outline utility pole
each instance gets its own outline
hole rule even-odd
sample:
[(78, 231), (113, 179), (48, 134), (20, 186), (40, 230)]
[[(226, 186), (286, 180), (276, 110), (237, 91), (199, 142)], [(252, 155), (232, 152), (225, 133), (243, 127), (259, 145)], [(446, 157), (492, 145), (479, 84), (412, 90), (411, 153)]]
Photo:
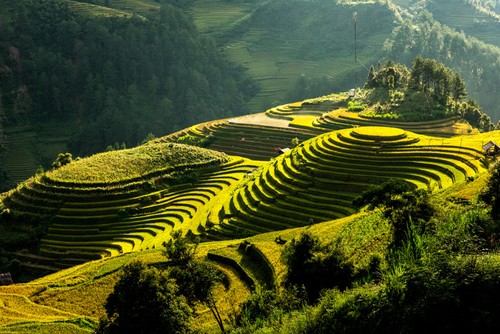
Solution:
[(355, 84), (355, 88), (359, 87), (358, 86), (357, 73), (357, 30), (357, 19), (358, 21), (357, 11), (355, 11), (353, 12), (354, 32), (354, 60), (355, 60), (354, 64)]

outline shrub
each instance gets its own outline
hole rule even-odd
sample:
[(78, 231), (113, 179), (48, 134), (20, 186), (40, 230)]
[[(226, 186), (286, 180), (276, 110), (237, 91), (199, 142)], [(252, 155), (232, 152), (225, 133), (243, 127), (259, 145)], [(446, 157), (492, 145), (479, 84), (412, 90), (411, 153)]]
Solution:
[(340, 248), (335, 244), (327, 246), (321, 245), (318, 239), (307, 233), (302, 233), (298, 240), (292, 239), (285, 247), (283, 254), (283, 259), (287, 266), (287, 271), (285, 280), (288, 286), (304, 287), (309, 302), (315, 302), (318, 298), (322, 290), (335, 287), (342, 290), (350, 286), (354, 278), (354, 266), (347, 258)]
[(265, 290), (257, 288), (252, 294), (242, 305), (240, 313), (236, 315), (235, 320), (237, 326), (248, 326), (252, 324), (257, 324), (257, 325), (265, 319), (271, 317), (275, 313), (281, 313), (284, 311), (288, 311), (297, 310), (303, 307), (305, 298), (298, 289), (294, 288), (279, 292), (272, 290)]
[(451, 212), (444, 222), (437, 224), (434, 231), (435, 235), (433, 247), (435, 251), (444, 251), (465, 254), (470, 254), (479, 252), (496, 247), (495, 243), (499, 230), (499, 226), (489, 215), (486, 209), (474, 208), (466, 211), (459, 211)]
[(433, 258), (424, 265), (414, 267), (399, 277), (398, 282), (366, 288), (359, 288), (342, 292), (338, 290), (328, 290), (320, 300), (318, 310), (305, 333), (317, 334), (328, 333), (450, 333), (456, 332), (479, 333), (495, 332), (500, 324), (500, 319), (496, 316), (500, 311), (500, 267), (486, 262), (482, 263), (471, 257), (457, 259), (447, 256)]
[(498, 162), (493, 165), (489, 179), (487, 183), (487, 187), (481, 192), (479, 198), (491, 207), (491, 213), (494, 218), (500, 217), (500, 163)]
[(367, 105), (362, 103), (363, 102), (355, 101), (349, 101), (348, 104), (348, 111), (359, 112), (357, 111), (362, 111), (366, 109)]
[(52, 167), (56, 169), (57, 168), (59, 168), (72, 162), (72, 154), (70, 153), (59, 153), (57, 157), (52, 164)]
[(135, 262), (126, 266), (122, 276), (115, 286), (113, 291), (109, 296), (105, 305), (107, 317), (102, 319), (96, 332), (100, 334), (129, 333), (169, 333), (190, 333), (190, 323), (192, 311), (187, 304), (185, 297), (178, 294), (178, 287), (173, 280), (167, 277), (166, 273), (161, 273), (155, 268), (149, 268), (139, 262)]
[(370, 209), (381, 208), (384, 215), (389, 221), (393, 228), (393, 246), (397, 247), (401, 245), (406, 241), (407, 235), (406, 233), (411, 219), (417, 224), (423, 226), (431, 217), (435, 211), (429, 200), (428, 193), (424, 190), (420, 189), (413, 191), (411, 187), (404, 181), (400, 179), (390, 179), (380, 185), (371, 187), (352, 202), (354, 207), (359, 208), (366, 206)]

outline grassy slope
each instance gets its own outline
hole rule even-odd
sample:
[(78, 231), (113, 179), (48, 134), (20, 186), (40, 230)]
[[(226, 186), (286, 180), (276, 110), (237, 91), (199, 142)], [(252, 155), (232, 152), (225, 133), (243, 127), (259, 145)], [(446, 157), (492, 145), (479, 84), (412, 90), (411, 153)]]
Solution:
[[(356, 5), (338, 5), (333, 2), (321, 2), (312, 6), (305, 3), (295, 3), (291, 5), (271, 1), (237, 24), (233, 33), (228, 33), (224, 50), (226, 55), (235, 62), (248, 68), (249, 73), (262, 84), (261, 92), (250, 103), (250, 110), (259, 111), (272, 105), (284, 97), (285, 92), (293, 87), (297, 79), (302, 76), (320, 78), (325, 76), (330, 79), (338, 80), (350, 75), (356, 70), (359, 74), (360, 81), (364, 81), (367, 71), (362, 64), (354, 67), (352, 34), (354, 30), (351, 17), (353, 11), (358, 11), (358, 59), (360, 63), (370, 65), (379, 59), (384, 41), (390, 35), (392, 19), (387, 19), (391, 14), (381, 6), (372, 4)], [(379, 20), (369, 19), (375, 10), (383, 17)]]
[[(137, 260), (152, 264), (165, 261), (160, 249), (128, 254), (108, 259), (91, 262), (58, 272), (29, 283), (0, 287), (0, 304), (4, 311), (0, 315), (0, 333), (12, 331), (23, 333), (28, 333), (34, 329), (49, 326), (56, 329), (56, 333), (67, 333), (84, 332), (94, 325), (100, 316), (104, 314), (103, 306), (106, 298), (119, 276), (120, 268), (127, 263)], [(278, 235), (286, 239), (298, 237), (304, 228), (264, 234), (247, 239), (265, 254), (278, 276), (282, 277), (284, 270), (280, 257), (282, 246), (273, 241)], [(227, 314), (248, 296), (248, 288), (237, 275), (233, 268), (219, 265), (230, 279), (231, 287), (229, 291), (219, 291), (218, 298), (218, 303), (222, 308), (222, 314)], [(362, 225), (360, 219), (357, 224), (355, 219), (350, 218), (316, 225), (308, 228), (309, 232), (319, 236), (324, 240), (330, 240), (344, 226), (357, 230)], [(239, 244), (241, 240), (224, 241), (203, 243), (198, 247), (198, 256), (203, 259), (209, 250), (223, 249), (231, 245)], [(216, 328), (216, 324), (202, 309), (195, 322), (195, 327), (201, 327), (210, 332)], [(361, 240), (352, 246), (351, 250), (354, 254), (355, 247), (361, 247), (367, 243), (368, 239)]]
[(55, 182), (75, 182), (80, 184), (111, 183), (124, 183), (164, 169), (206, 162), (214, 159), (222, 162), (230, 160), (219, 152), (205, 150), (205, 149), (189, 147), (183, 145), (161, 144), (150, 143), (130, 149), (106, 152), (97, 154), (90, 157), (75, 161), (61, 168), (50, 171), (45, 174), (46, 177)]

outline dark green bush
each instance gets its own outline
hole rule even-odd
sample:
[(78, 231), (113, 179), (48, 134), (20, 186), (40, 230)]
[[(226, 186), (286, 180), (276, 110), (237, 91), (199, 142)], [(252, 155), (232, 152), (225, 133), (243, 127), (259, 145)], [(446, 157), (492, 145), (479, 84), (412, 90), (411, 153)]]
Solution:
[(140, 262), (135, 262), (126, 266), (122, 276), (115, 286), (113, 291), (108, 298), (105, 305), (107, 317), (101, 321), (96, 333), (102, 334), (127, 333), (168, 333), (177, 334), (190, 332), (190, 322), (192, 311), (187, 304), (185, 297), (178, 294), (178, 285), (164, 273), (159, 272), (157, 268), (149, 268)]
[(287, 265), (286, 284), (290, 287), (304, 287), (309, 302), (315, 302), (319, 297), (321, 292), (325, 289), (338, 288), (342, 290), (350, 286), (354, 279), (354, 266), (347, 258), (340, 248), (334, 244), (327, 246), (322, 246), (317, 238), (308, 233), (304, 233), (297, 239), (292, 239), (285, 247), (283, 254), (284, 261)]

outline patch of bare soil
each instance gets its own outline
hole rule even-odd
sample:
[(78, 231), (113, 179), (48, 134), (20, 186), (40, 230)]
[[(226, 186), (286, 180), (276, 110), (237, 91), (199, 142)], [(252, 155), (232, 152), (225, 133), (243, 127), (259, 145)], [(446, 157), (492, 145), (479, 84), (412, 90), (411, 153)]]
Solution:
[(229, 123), (241, 124), (258, 125), (278, 127), (288, 128), (291, 120), (270, 117), (264, 112), (260, 113), (242, 116), (230, 119)]

